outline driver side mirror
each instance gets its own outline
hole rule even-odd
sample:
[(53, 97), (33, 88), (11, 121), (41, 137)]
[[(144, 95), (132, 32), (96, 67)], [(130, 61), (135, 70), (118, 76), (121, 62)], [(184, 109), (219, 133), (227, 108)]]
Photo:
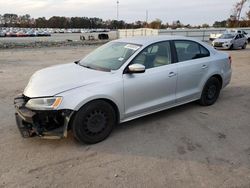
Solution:
[(145, 71), (145, 66), (141, 64), (133, 64), (129, 66), (128, 69), (128, 73), (132, 73), (130, 74), (137, 73), (144, 73)]

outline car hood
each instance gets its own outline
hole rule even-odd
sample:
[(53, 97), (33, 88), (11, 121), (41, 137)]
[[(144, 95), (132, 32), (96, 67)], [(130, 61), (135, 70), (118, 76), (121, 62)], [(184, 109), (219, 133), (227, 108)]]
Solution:
[(40, 97), (53, 96), (66, 91), (76, 88), (96, 83), (102, 81), (113, 73), (99, 71), (86, 68), (74, 63), (69, 63), (71, 64), (66, 64), (62, 65), (54, 66), (40, 70), (33, 74), (27, 86), (24, 91), (24, 95), (31, 98)]
[(222, 39), (218, 38), (214, 40), (214, 42), (218, 42), (222, 43), (229, 42), (234, 39)]

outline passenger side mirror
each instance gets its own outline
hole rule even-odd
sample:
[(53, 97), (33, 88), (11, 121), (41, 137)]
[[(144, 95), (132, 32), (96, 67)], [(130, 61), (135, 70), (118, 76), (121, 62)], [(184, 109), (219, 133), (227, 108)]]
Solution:
[(140, 64), (133, 64), (129, 66), (128, 69), (128, 73), (132, 73), (130, 74), (137, 73), (144, 73), (145, 71), (145, 66)]

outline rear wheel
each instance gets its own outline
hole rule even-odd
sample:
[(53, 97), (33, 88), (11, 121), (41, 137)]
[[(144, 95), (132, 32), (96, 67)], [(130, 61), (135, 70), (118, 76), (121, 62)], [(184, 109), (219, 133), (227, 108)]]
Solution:
[(72, 128), (74, 136), (78, 141), (82, 143), (93, 144), (100, 142), (107, 138), (110, 134), (111, 133), (116, 122), (116, 118), (114, 109), (113, 108), (110, 104), (106, 102), (101, 100), (97, 100), (89, 103), (82, 107), (77, 113), (73, 121)]
[(221, 84), (219, 80), (217, 78), (213, 77), (211, 77), (206, 83), (203, 89), (201, 97), (199, 101), (200, 104), (204, 106), (206, 106), (213, 105), (217, 100), (219, 96), (221, 88)]
[(247, 43), (245, 43), (242, 47), (242, 49), (246, 49), (247, 45)]

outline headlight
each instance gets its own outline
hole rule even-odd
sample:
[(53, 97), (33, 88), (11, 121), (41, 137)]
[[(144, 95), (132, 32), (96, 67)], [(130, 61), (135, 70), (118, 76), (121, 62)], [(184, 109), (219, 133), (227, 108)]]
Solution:
[(58, 108), (62, 101), (62, 97), (50, 97), (48, 98), (37, 98), (31, 99), (27, 102), (25, 106), (30, 109), (37, 110), (54, 110)]
[(225, 44), (231, 44), (231, 41), (227, 41), (225, 42), (223, 43)]

